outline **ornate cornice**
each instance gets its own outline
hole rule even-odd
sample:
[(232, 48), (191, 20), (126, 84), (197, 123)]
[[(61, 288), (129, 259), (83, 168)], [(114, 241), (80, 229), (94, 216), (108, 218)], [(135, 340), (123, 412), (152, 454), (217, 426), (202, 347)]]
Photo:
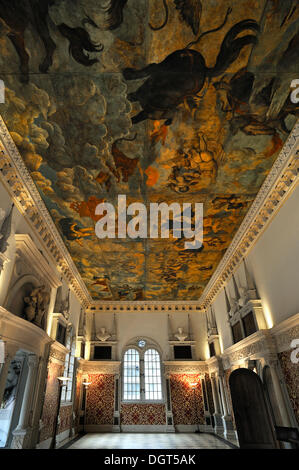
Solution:
[(55, 271), (45, 258), (40, 252), (37, 248), (29, 234), (15, 234), (16, 248), (17, 252), (22, 254), (24, 258), (28, 263), (31, 269), (36, 271), (42, 278), (47, 280), (50, 286), (56, 288), (61, 284), (61, 282)]
[(277, 352), (281, 352), (286, 351), (290, 349), (291, 341), (294, 339), (299, 338), (299, 312), (293, 316), (283, 321), (277, 325), (273, 327), (270, 331), (275, 339), (276, 346), (277, 348)]
[(238, 363), (243, 362), (248, 359), (255, 359), (265, 357), (266, 355), (271, 356), (276, 356), (276, 347), (274, 339), (271, 334), (269, 330), (260, 330), (249, 337), (244, 339), (228, 348), (221, 354), (221, 358), (224, 369), (228, 369), (233, 365), (237, 365)]
[(208, 308), (214, 298), (258, 239), (269, 223), (295, 188), (299, 181), (299, 120), (298, 120), (283, 147), (271, 170), (259, 191), (255, 199), (226, 252), (203, 292), (199, 300), (199, 304), (202, 309)]
[(84, 374), (90, 373), (91, 374), (110, 374), (114, 375), (119, 373), (120, 369), (121, 363), (120, 361), (89, 361), (82, 359), (79, 362), (79, 368), (82, 372)]
[(105, 312), (122, 313), (138, 311), (141, 312), (184, 312), (197, 311), (197, 312), (201, 310), (197, 301), (127, 301), (105, 301), (101, 302), (96, 300), (86, 311), (88, 313)]
[(5, 185), (8, 189), (14, 202), (18, 209), (34, 229), (47, 253), (62, 274), (72, 287), (75, 293), (85, 306), (89, 305), (92, 300), (88, 291), (66, 247), (44, 203), (27, 169), (13, 140), (10, 135), (6, 126), (2, 118), (0, 116), (0, 177)]
[(166, 377), (175, 374), (198, 374), (203, 375), (209, 371), (206, 361), (164, 361), (164, 374)]
[(49, 361), (53, 362), (57, 362), (62, 365), (64, 365), (65, 357), (66, 355), (69, 351), (65, 346), (60, 343), (56, 341), (51, 345), (49, 356)]

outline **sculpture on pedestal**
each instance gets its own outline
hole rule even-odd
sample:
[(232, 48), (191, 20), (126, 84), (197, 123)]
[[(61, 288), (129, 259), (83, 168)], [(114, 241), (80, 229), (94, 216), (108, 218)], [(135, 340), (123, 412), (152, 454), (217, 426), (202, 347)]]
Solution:
[(100, 328), (100, 333), (97, 333), (97, 339), (98, 339), (102, 342), (104, 342), (112, 336), (107, 332), (105, 327), (101, 327), (103, 328)]
[(188, 337), (187, 333), (184, 333), (183, 328), (179, 327), (178, 330), (178, 332), (174, 335), (178, 340), (182, 342), (183, 341)]

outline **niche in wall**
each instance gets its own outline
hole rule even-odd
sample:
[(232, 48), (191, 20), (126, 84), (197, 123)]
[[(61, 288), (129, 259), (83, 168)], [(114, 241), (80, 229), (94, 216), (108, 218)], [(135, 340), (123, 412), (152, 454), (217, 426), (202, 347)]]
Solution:
[(232, 326), (232, 331), (233, 335), (234, 343), (236, 343), (242, 340), (243, 338), (242, 330), (240, 321), (236, 323)]
[(12, 313), (22, 318), (25, 318), (25, 309), (26, 305), (24, 299), (25, 297), (29, 297), (30, 294), (36, 286), (37, 284), (37, 280), (36, 283), (30, 282), (26, 282), (18, 288), (18, 290), (10, 299), (7, 305), (7, 310), (8, 310)]
[(67, 328), (60, 322), (57, 323), (56, 337), (56, 341), (57, 341), (62, 344), (65, 345), (66, 336), (66, 332)]
[(242, 320), (244, 329), (245, 337), (249, 336), (257, 331), (256, 325), (255, 323), (254, 316), (252, 311), (251, 311), (245, 316), (244, 316)]
[(16, 256), (7, 296), (4, 302), (5, 308), (12, 313), (45, 330), (47, 326), (50, 301), (51, 288), (57, 288), (60, 283), (55, 268), (53, 268), (28, 234), (15, 234)]
[(216, 352), (215, 354), (215, 347), (214, 342), (210, 342), (212, 343), (209, 343), (209, 347), (210, 357), (211, 357), (215, 356)]

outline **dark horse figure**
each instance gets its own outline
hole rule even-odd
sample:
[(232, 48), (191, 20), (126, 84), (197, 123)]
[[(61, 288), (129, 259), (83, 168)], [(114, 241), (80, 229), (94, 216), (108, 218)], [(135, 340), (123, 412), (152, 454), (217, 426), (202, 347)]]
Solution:
[[(242, 48), (250, 44), (254, 44), (258, 41), (255, 35), (249, 34), (237, 39), (238, 34), (246, 30), (260, 31), (256, 21), (248, 19), (235, 24), (228, 32), (224, 38), (214, 67), (210, 68), (206, 66), (204, 56), (189, 47), (199, 42), (199, 38), (184, 49), (176, 51), (169, 55), (160, 63), (153, 63), (140, 70), (128, 68), (123, 71), (123, 75), (126, 80), (133, 80), (149, 77), (135, 92), (128, 95), (128, 99), (133, 102), (138, 101), (143, 109), (140, 113), (132, 118), (133, 125), (147, 119), (158, 120), (166, 119), (165, 124), (170, 126), (178, 107), (187, 97), (196, 95), (203, 87), (206, 80), (221, 75), (238, 57)], [(216, 29), (205, 32), (200, 36), (222, 29), (230, 12), (229, 10), (223, 24)]]
[[(49, 13), (49, 7), (53, 5), (56, 0), (0, 0), (0, 17), (6, 24), (10, 30), (8, 36), (17, 51), (20, 61), (21, 81), (25, 82), (29, 82), (29, 55), (25, 47), (25, 29), (31, 24), (38, 33), (43, 43), (47, 55), (39, 66), (40, 72), (46, 73), (52, 64), (53, 54), (56, 48), (56, 44), (51, 37), (48, 25)], [(57, 26), (61, 35), (68, 39), (70, 44), (69, 49), (72, 56), (79, 63), (85, 66), (90, 66), (99, 61), (95, 58), (91, 60), (86, 52), (99, 52), (104, 48), (93, 43), (87, 31), (81, 27), (72, 28), (63, 23)]]

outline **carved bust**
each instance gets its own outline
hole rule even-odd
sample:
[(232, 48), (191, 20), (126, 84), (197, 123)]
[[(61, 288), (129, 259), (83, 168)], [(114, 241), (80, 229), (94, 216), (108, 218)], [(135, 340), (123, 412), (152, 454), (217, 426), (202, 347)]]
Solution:
[(184, 334), (183, 328), (180, 327), (179, 326), (178, 331), (174, 336), (180, 341), (184, 341), (187, 337), (188, 336), (185, 332)]
[(105, 327), (101, 327), (103, 328), (100, 328), (100, 332), (97, 334), (97, 338), (102, 342), (108, 341), (106, 340), (112, 336), (107, 332)]
[(50, 296), (46, 289), (44, 285), (33, 288), (30, 294), (24, 298), (24, 302), (28, 305), (25, 308), (25, 319), (31, 322), (42, 328), (43, 326), (43, 322), (47, 309), (50, 300)]

